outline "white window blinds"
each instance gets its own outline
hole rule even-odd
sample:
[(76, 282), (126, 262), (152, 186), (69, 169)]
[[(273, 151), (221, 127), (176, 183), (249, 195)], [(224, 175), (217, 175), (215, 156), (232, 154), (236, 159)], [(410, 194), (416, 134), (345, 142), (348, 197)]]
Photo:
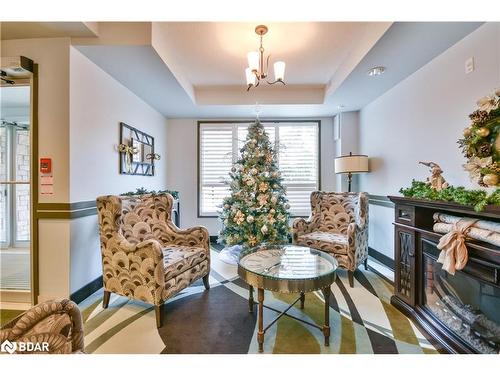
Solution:
[(301, 216), (307, 216), (310, 212), (310, 193), (319, 188), (318, 144), (319, 130), (317, 124), (289, 123), (280, 123), (278, 129), (279, 165), (285, 185), (287, 188), (287, 195), (291, 208), (292, 215)]
[(199, 198), (200, 204), (200, 216), (207, 216), (216, 215), (218, 209), (224, 197), (229, 194), (228, 177), (233, 161), (233, 126), (224, 124), (218, 125), (208, 125), (200, 124), (200, 194)]
[[(273, 122), (264, 124), (265, 129), (271, 141), (278, 151), (278, 161), (291, 207), (290, 211), (293, 216), (307, 216), (310, 212), (310, 206), (309, 197), (311, 192), (319, 188), (319, 126), (317, 122)], [(200, 171), (199, 216), (216, 216), (224, 197), (229, 194), (229, 178), (228, 174), (232, 165), (239, 156), (239, 150), (243, 146), (247, 132), (248, 123), (226, 124), (200, 123), (199, 135), (200, 139)]]

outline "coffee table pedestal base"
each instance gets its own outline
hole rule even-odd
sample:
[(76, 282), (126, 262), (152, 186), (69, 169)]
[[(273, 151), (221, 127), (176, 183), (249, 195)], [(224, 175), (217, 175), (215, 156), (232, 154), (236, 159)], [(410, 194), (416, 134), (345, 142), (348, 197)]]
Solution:
[[(301, 309), (304, 309), (305, 293), (300, 293), (300, 297), (291, 304), (283, 311), (279, 311), (273, 308), (264, 305), (264, 289), (258, 288), (258, 334), (257, 332), (258, 349), (259, 353), (263, 353), (263, 348), (265, 332), (284, 315), (319, 329), (323, 332), (324, 338), (324, 345), (329, 346), (330, 329), (329, 322), (329, 303), (331, 291), (329, 287), (322, 290), (325, 299), (324, 306), (324, 310), (325, 314), (324, 319), (324, 325), (321, 327), (288, 314), (287, 313), (299, 300)], [(280, 313), (273, 321), (264, 328), (263, 323), (263, 308), (265, 307)], [(253, 299), (253, 286), (249, 286), (249, 312), (253, 314), (253, 307), (255, 303)]]

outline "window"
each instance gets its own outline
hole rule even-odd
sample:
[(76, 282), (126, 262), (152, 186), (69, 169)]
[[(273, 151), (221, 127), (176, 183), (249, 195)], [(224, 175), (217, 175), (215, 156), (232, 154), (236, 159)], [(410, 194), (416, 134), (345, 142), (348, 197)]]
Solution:
[[(320, 121), (291, 122), (263, 122), (265, 129), (278, 152), (278, 162), (286, 189), (292, 216), (307, 216), (310, 212), (310, 205), (309, 198), (312, 191), (319, 189), (319, 135)], [(230, 194), (229, 183), (229, 173), (233, 164), (239, 157), (239, 150), (243, 145), (246, 138), (249, 123), (207, 123), (199, 122), (199, 216), (216, 216), (224, 197)]]

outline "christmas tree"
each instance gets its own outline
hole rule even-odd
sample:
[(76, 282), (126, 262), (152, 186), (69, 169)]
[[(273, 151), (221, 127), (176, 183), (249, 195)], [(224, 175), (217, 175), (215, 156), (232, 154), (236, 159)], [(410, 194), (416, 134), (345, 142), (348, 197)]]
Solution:
[(287, 211), (289, 207), (277, 162), (277, 155), (262, 124), (257, 120), (254, 124), (250, 125), (244, 146), (240, 149), (241, 157), (232, 168), (230, 174), (230, 183), (231, 195), (224, 199), (220, 218), (223, 223), (223, 228), (219, 234), (219, 242), (224, 243), (228, 246), (234, 245), (253, 246), (263, 243), (287, 243), (289, 230), (288, 223), (289, 215)]

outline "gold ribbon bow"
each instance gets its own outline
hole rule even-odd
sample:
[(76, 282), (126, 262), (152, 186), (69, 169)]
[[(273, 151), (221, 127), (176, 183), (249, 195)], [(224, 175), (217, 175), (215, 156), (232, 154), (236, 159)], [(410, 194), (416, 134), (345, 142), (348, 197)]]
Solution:
[(441, 250), (437, 262), (443, 264), (442, 269), (454, 276), (456, 270), (460, 270), (464, 268), (468, 260), (468, 251), (465, 242), (468, 232), (474, 223), (475, 224), (478, 220), (476, 219), (460, 219), (453, 227), (452, 231), (442, 236), (437, 246), (437, 248)]
[(128, 155), (136, 154), (138, 153), (138, 149), (135, 147), (130, 146), (125, 144), (120, 144), (118, 147), (118, 151), (123, 153), (130, 154)]
[(133, 172), (132, 171), (132, 163), (133, 155), (138, 153), (140, 151), (135, 147), (133, 147), (123, 143), (118, 145), (118, 151), (125, 154), (124, 157), (128, 172), (129, 173)]

